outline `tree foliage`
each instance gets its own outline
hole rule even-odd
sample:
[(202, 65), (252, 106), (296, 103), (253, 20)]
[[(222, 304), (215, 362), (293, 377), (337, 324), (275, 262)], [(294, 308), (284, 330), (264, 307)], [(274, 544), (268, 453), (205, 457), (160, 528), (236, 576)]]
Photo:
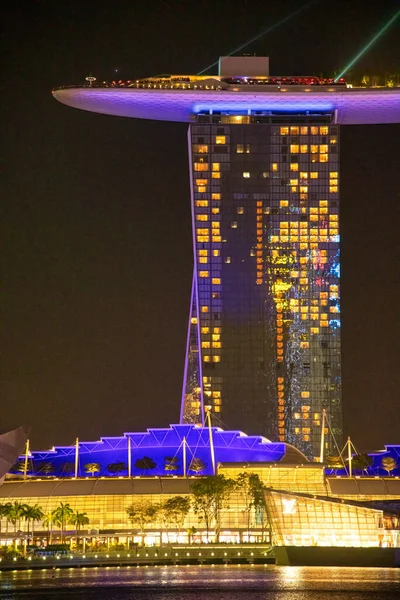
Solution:
[(175, 526), (178, 530), (182, 529), (186, 517), (190, 510), (191, 503), (189, 497), (181, 496), (174, 496), (165, 501), (163, 505), (164, 516), (166, 524)]
[(122, 462), (115, 462), (117, 463), (112, 463), (108, 465), (107, 466), (107, 471), (112, 474), (119, 474), (119, 473), (127, 471), (128, 468), (126, 463)]
[(178, 457), (174, 456), (166, 456), (164, 460), (165, 460), (165, 471), (171, 471), (173, 472), (178, 470), (179, 466), (179, 461)]
[(149, 457), (145, 456), (143, 458), (139, 459), (136, 460), (135, 464), (135, 468), (139, 470), (146, 471), (148, 471), (156, 468), (157, 466), (153, 459)]
[(367, 454), (363, 453), (361, 454), (357, 454), (353, 456), (352, 461), (352, 468), (356, 470), (366, 471), (373, 463), (373, 459)]
[(84, 466), (85, 472), (87, 473), (91, 473), (93, 477), (96, 474), (94, 473), (99, 473), (101, 468), (99, 463), (89, 463), (85, 465)]
[(206, 464), (199, 458), (195, 457), (190, 462), (188, 471), (195, 472), (193, 473), (199, 474), (204, 472), (206, 468)]
[(390, 476), (391, 471), (395, 470), (397, 467), (397, 461), (392, 457), (389, 456), (387, 457), (382, 458), (382, 468), (387, 471)]
[(191, 490), (194, 496), (193, 503), (194, 512), (199, 516), (199, 520), (204, 522), (208, 539), (210, 527), (215, 526), (215, 538), (218, 543), (221, 526), (221, 511), (228, 506), (229, 497), (235, 486), (235, 482), (231, 479), (224, 478), (224, 475), (216, 475), (199, 479), (191, 483)]

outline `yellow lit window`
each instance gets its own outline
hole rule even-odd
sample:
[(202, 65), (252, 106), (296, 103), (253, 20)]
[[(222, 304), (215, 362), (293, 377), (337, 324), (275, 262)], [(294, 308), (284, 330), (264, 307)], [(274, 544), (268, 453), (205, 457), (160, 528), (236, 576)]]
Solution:
[(338, 172), (335, 172), (331, 171), (329, 175), (330, 178), (337, 179), (338, 177)]
[(217, 145), (222, 144), (226, 144), (226, 136), (225, 136), (219, 135), (221, 136), (216, 136), (216, 143)]
[(220, 341), (220, 334), (212, 334), (212, 341)]
[(338, 192), (338, 187), (336, 186), (330, 186), (329, 191), (330, 193), (334, 193)]
[(202, 264), (207, 264), (208, 262), (208, 258), (206, 257), (200, 257), (199, 259), (199, 263)]
[(248, 178), (246, 179), (250, 178), (250, 172), (243, 172), (243, 178)]
[(221, 358), (220, 356), (213, 356), (212, 359), (212, 361), (216, 363), (220, 362)]
[(197, 234), (200, 235), (208, 235), (209, 233), (209, 229), (205, 228), (207, 229), (198, 228), (200, 229), (197, 229)]
[(213, 333), (215, 333), (220, 334), (221, 332), (221, 327), (214, 327), (213, 329)]
[(208, 256), (208, 250), (206, 250), (200, 249), (198, 252), (199, 256)]
[(220, 170), (220, 163), (213, 163), (212, 166), (212, 171), (214, 171), (219, 172)]
[(221, 194), (219, 193), (212, 193), (212, 200), (220, 200), (221, 198)]
[(196, 317), (192, 317), (191, 320), (191, 324), (192, 324), (196, 325), (197, 323), (197, 319)]
[(300, 179), (308, 179), (308, 172), (300, 172)]
[(290, 134), (293, 135), (299, 135), (299, 127), (295, 126), (291, 126), (290, 129)]
[(219, 208), (212, 208), (212, 214), (219, 214), (220, 210)]
[(308, 391), (302, 391), (301, 394), (301, 398), (309, 398), (310, 396), (310, 392)]
[(199, 145), (194, 145), (193, 150), (196, 153), (207, 153), (208, 151), (208, 146), (203, 144), (197, 144)]
[(320, 200), (319, 205), (323, 207), (327, 207), (328, 205), (328, 201), (324, 200)]
[(319, 328), (317, 327), (311, 327), (310, 331), (311, 331), (312, 334), (318, 334), (319, 332)]
[(212, 174), (212, 178), (217, 179), (219, 179), (221, 176), (220, 172), (213, 172)]
[(236, 152), (239, 153), (244, 153), (244, 145), (242, 144), (237, 144), (236, 148)]
[(293, 186), (297, 186), (298, 184), (298, 179), (290, 179), (290, 185)]
[(210, 330), (209, 327), (201, 327), (201, 333), (204, 334), (208, 334)]
[(209, 349), (210, 347), (210, 342), (206, 341), (205, 341), (201, 343), (201, 347), (205, 349)]
[(198, 190), (196, 190), (200, 193), (205, 193), (207, 189), (206, 186), (198, 186)]
[(310, 148), (310, 150), (312, 154), (317, 153), (318, 153), (318, 145), (311, 145)]
[(201, 221), (208, 221), (208, 215), (204, 214), (199, 214), (197, 215), (196, 216), (196, 220)]
[(196, 172), (207, 171), (209, 170), (209, 165), (206, 163), (194, 163), (194, 169)]
[(328, 127), (326, 126), (321, 126), (320, 129), (320, 135), (328, 135)]
[(198, 235), (197, 237), (197, 241), (200, 243), (208, 243), (209, 241), (209, 236)]
[(203, 359), (204, 362), (210, 362), (210, 356), (204, 356)]
[(196, 185), (207, 185), (208, 181), (207, 179), (196, 179)]
[(308, 145), (303, 145), (305, 144), (301, 145), (300, 146), (300, 153), (307, 153), (308, 151)]
[(298, 420), (301, 419), (301, 414), (299, 413), (294, 413), (293, 415), (294, 419)]
[(296, 427), (295, 429), (294, 427), (294, 433), (296, 434), (300, 434), (300, 430), (301, 432), (300, 428)]
[(290, 147), (290, 152), (294, 154), (297, 154), (299, 151), (299, 145), (295, 144), (291, 144)]
[(221, 342), (219, 341), (215, 341), (217, 342), (212, 342), (212, 348), (216, 348), (217, 349), (221, 348)]
[(206, 200), (197, 200), (196, 203), (196, 207), (208, 207), (208, 201)]
[(271, 171), (275, 172), (278, 171), (278, 163), (271, 163)]
[(244, 207), (237, 207), (236, 211), (238, 215), (239, 214), (244, 214)]
[(310, 178), (313, 179), (318, 179), (318, 172), (310, 172)]
[(293, 171), (298, 171), (299, 169), (299, 164), (297, 163), (291, 163), (290, 166), (290, 170)]
[(205, 278), (209, 277), (209, 271), (201, 271), (200, 270), (199, 275), (201, 278)]
[(328, 162), (328, 154), (320, 154), (319, 160), (321, 161), (319, 162)]
[(281, 200), (280, 203), (280, 207), (287, 207), (289, 206), (289, 202), (286, 200)]
[(221, 281), (221, 279), (219, 278), (212, 278), (212, 284), (215, 285), (220, 285)]
[(280, 127), (280, 135), (288, 135), (289, 133), (289, 127)]
[(319, 131), (318, 133), (318, 127), (314, 126), (313, 125), (310, 129), (311, 133), (311, 135), (318, 135)]
[[(212, 229), (219, 229), (220, 227), (220, 222), (218, 221), (212, 221)], [(213, 232), (213, 234), (215, 233), (219, 233), (217, 232)]]
[(308, 127), (306, 126), (302, 126), (300, 129), (300, 134), (303, 135), (308, 135)]
[(320, 147), (320, 153), (327, 153), (328, 151), (328, 145), (324, 144), (321, 144)]
[(204, 313), (208, 313), (209, 311), (209, 307), (207, 306), (202, 306), (201, 308), (201, 312)]
[(213, 256), (218, 257), (216, 256), (220, 256), (220, 250), (216, 249), (214, 249), (213, 252)]

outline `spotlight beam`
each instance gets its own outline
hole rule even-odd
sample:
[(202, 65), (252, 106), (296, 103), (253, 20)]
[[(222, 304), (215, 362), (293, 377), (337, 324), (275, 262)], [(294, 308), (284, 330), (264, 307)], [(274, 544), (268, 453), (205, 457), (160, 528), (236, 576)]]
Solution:
[(341, 78), (342, 78), (347, 71), (358, 61), (377, 40), (382, 36), (393, 23), (400, 15), (400, 9), (379, 31), (361, 50), (349, 63), (345, 68), (335, 79), (335, 83)]
[[(312, 0), (301, 7), (283, 19), (279, 21), (262, 32), (248, 41), (238, 47), (225, 56), (229, 57), (235, 53), (240, 51), (252, 43), (268, 33), (272, 31), (278, 27), (294, 17), (314, 3), (319, 0)], [(211, 68), (218, 64), (218, 60), (198, 72), (198, 75), (201, 75)]]

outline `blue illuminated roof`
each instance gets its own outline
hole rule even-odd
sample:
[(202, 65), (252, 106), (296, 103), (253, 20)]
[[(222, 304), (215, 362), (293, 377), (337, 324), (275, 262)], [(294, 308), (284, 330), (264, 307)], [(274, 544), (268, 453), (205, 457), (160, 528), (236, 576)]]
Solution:
[[(118, 437), (102, 437), (99, 441), (79, 442), (79, 461), (78, 476), (86, 476), (91, 473), (87, 465), (96, 464), (99, 469), (92, 474), (98, 476), (127, 475), (129, 444), (131, 453), (131, 476), (148, 475), (152, 476), (183, 475), (184, 463), (184, 444), (186, 448), (186, 456), (187, 474), (195, 475), (196, 470), (192, 468), (196, 459), (202, 463), (202, 468), (196, 472), (203, 475), (212, 474), (212, 466), (209, 428), (193, 425), (172, 425), (168, 428), (149, 429), (145, 432), (128, 432)], [(224, 462), (252, 463), (257, 462), (277, 463), (284, 459), (289, 448), (290, 462), (300, 464), (308, 462), (307, 458), (298, 450), (282, 442), (274, 443), (261, 436), (249, 436), (240, 431), (226, 431), (213, 426), (212, 435), (216, 464)], [(50, 450), (30, 452), (28, 475), (43, 477), (49, 476), (70, 477), (74, 474), (76, 449), (74, 445), (69, 446), (57, 446)], [(144, 468), (135, 464), (146, 456), (156, 465), (152, 468)], [(116, 464), (120, 464), (118, 472), (109, 467)], [(167, 463), (175, 465), (173, 469), (167, 468)], [(11, 472), (20, 472), (16, 466)]]

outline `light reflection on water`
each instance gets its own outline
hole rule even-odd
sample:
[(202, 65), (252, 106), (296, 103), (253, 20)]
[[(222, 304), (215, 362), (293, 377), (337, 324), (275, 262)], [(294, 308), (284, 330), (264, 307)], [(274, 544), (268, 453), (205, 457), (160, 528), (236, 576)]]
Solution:
[(73, 600), (95, 600), (195, 600), (196, 594), (204, 600), (400, 600), (400, 569), (313, 567), (288, 567), (235, 565), (225, 566), (211, 566), (109, 567), (93, 568), (45, 569), (36, 571), (4, 572), (0, 573), (0, 600), (14, 600), (19, 597), (28, 600)]

